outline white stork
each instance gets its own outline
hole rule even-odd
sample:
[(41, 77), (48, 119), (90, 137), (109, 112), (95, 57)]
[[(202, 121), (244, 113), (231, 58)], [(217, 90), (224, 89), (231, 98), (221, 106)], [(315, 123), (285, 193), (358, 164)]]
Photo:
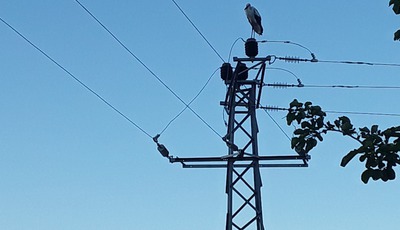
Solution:
[(252, 28), (252, 32), (251, 37), (253, 37), (253, 32), (255, 32), (260, 35), (262, 35), (263, 31), (263, 28), (261, 24), (261, 17), (259, 13), (256, 8), (247, 3), (245, 9), (244, 9), (249, 22), (251, 24)]

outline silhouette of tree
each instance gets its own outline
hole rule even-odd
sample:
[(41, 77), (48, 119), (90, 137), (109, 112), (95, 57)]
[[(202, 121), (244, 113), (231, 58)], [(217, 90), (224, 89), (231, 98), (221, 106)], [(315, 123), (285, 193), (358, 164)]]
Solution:
[(351, 150), (343, 157), (340, 166), (345, 167), (358, 154), (360, 162), (365, 162), (365, 170), (361, 175), (361, 179), (364, 183), (368, 183), (369, 179), (386, 181), (395, 179), (396, 174), (393, 168), (400, 163), (399, 150), (400, 152), (400, 126), (389, 128), (385, 130), (379, 130), (378, 125), (374, 125), (370, 128), (364, 127), (357, 130), (353, 126), (350, 119), (346, 116), (342, 116), (336, 119), (333, 123), (325, 121), (326, 113), (322, 110), (320, 106), (315, 106), (310, 102), (302, 103), (295, 99), (290, 104), (289, 112), (286, 117), (288, 126), (295, 122), (301, 126), (294, 131), (294, 136), (291, 140), (291, 148), (295, 150), (298, 154), (304, 155), (309, 153), (318, 143), (324, 140), (323, 136), (329, 132), (337, 132), (349, 137), (361, 144), (359, 148)]
[[(400, 14), (400, 0), (390, 0), (389, 5), (389, 6), (393, 6), (393, 10), (396, 15)], [(394, 34), (394, 40), (397, 41), (395, 40), (400, 40), (400, 30), (397, 30)]]

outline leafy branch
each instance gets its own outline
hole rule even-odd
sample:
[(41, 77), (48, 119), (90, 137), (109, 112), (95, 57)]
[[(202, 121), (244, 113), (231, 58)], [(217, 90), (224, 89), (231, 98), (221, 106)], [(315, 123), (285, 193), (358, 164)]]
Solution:
[[(400, 0), (390, 0), (389, 5), (390, 6), (394, 5), (393, 6), (392, 8), (395, 14), (398, 15), (400, 14)], [(400, 30), (397, 30), (394, 34), (394, 40), (400, 40)]]
[(298, 154), (303, 155), (308, 154), (318, 143), (324, 141), (323, 136), (329, 132), (338, 132), (345, 136), (347, 136), (361, 144), (359, 148), (351, 150), (343, 157), (340, 166), (345, 167), (355, 156), (359, 155), (360, 162), (365, 162), (365, 171), (361, 174), (361, 179), (364, 183), (368, 183), (369, 179), (386, 181), (390, 180), (394, 180), (396, 175), (393, 167), (400, 163), (399, 150), (400, 152), (400, 126), (389, 128), (385, 130), (379, 130), (378, 125), (374, 125), (370, 128), (364, 127), (356, 130), (348, 117), (342, 116), (336, 119), (333, 123), (329, 122), (325, 122), (326, 113), (322, 110), (320, 106), (314, 106), (311, 102), (301, 103), (295, 99), (290, 103), (290, 107), (286, 117), (288, 126), (295, 122), (301, 126), (294, 131), (294, 136), (291, 140), (291, 148), (295, 150)]

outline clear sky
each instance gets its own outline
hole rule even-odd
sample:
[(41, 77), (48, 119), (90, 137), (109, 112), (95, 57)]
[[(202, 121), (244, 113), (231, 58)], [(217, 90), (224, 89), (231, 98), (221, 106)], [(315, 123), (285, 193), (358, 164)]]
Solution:
[[(225, 169), (185, 169), (162, 158), (151, 139), (83, 87), (4, 24), (0, 22), (0, 108), (0, 230), (99, 230), (106, 229), (125, 230), (142, 229), (149, 230), (224, 229), (226, 208)], [(73, 0), (3, 1), (0, 8), (0, 17), (11, 25), (70, 72), (152, 136), (156, 135), (184, 106), (146, 69), (121, 46)], [(386, 183), (379, 181), (364, 185), (359, 178), (364, 166), (355, 159), (345, 169), (339, 166), (341, 158), (350, 150), (357, 147), (357, 143), (338, 134), (331, 134), (313, 150), (309, 168), (262, 169), (264, 221), (266, 229), (331, 230), (350, 230), (396, 229), (400, 224), (399, 179)], [(288, 40), (307, 46), (320, 60), (340, 60), (399, 63), (400, 43), (393, 42), (393, 34), (400, 26), (400, 16), (395, 16), (386, 1), (345, 0), (333, 1), (253, 1), (263, 18), (264, 34), (257, 39)], [(192, 99), (222, 62), (171, 1), (80, 1), (163, 81), (187, 103)], [(398, 106), (398, 89), (351, 89), (317, 88), (287, 89), (264, 88), (262, 104), (285, 107), (295, 98), (304, 101), (310, 100), (328, 110), (400, 114)], [(243, 11), (246, 1), (178, 1), (181, 7), (223, 58), (226, 62), (232, 45), (238, 37), (249, 38), (251, 30)], [(311, 63), (288, 63), (277, 61), (269, 67), (290, 69), (306, 85), (342, 85), (399, 86), (399, 67)], [(166, 145), (172, 155), (181, 157), (226, 155), (228, 147), (190, 111), (186, 111), (160, 136), (160, 142)], [(217, 72), (191, 107), (221, 135), (226, 133), (220, 102), (225, 97), (225, 87)], [(258, 112), (260, 131), (259, 137), (260, 153), (264, 155), (278, 155), (293, 154), (289, 141), (263, 110)], [(262, 43), (260, 47), (260, 55), (294, 56), (310, 58), (308, 51), (297, 46), (277, 43)], [(357, 128), (378, 123), (382, 129), (400, 124), (399, 116), (383, 116), (349, 115)], [(295, 77), (285, 72), (271, 69), (267, 71), (266, 83), (283, 82), (296, 85)], [(269, 112), (289, 136), (294, 129), (285, 125), (284, 112)], [(232, 48), (232, 56), (244, 57), (244, 44), (240, 41)], [(333, 119), (342, 114), (328, 114), (328, 119)]]

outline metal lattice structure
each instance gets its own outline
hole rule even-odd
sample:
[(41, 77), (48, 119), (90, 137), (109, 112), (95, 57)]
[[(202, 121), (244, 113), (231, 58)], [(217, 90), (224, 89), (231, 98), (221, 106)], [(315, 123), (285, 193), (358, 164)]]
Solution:
[[(228, 208), (226, 222), (226, 230), (237, 229), (245, 229), (255, 223), (257, 227), (256, 229), (264, 230), (262, 214), (261, 195), (261, 187), (262, 185), (259, 167), (258, 152), (258, 127), (256, 117), (256, 81), (233, 81), (228, 91), (227, 104), (226, 110), (229, 116), (226, 140), (229, 143), (233, 143), (234, 148), (229, 148), (229, 155), (234, 156), (237, 145), (237, 158), (252, 157), (255, 159), (244, 162), (241, 167), (237, 167), (235, 158), (228, 159), (227, 172), (226, 192), (228, 196)], [(247, 208), (253, 211), (253, 215), (243, 212)]]
[[(240, 230), (249, 229), (264, 230), (261, 193), (262, 182), (261, 177), (260, 168), (265, 167), (308, 167), (309, 155), (260, 156), (258, 149), (258, 136), (259, 128), (257, 124), (256, 112), (260, 105), (260, 101), (267, 62), (268, 64), (271, 60), (271, 56), (261, 58), (233, 58), (237, 64), (232, 76), (225, 80), (228, 89), (225, 100), (221, 102), (229, 116), (227, 132), (223, 139), (228, 147), (228, 154), (220, 157), (197, 157), (189, 158), (169, 157), (170, 163), (181, 163), (184, 168), (226, 168), (227, 172), (226, 179), (227, 206), (226, 225), (226, 230), (231, 230), (236, 229)], [(251, 80), (247, 80), (248, 73), (255, 70), (257, 72), (256, 76)], [(252, 66), (248, 68), (243, 64), (252, 62)], [(262, 163), (266, 161), (274, 161), (279, 163)]]

